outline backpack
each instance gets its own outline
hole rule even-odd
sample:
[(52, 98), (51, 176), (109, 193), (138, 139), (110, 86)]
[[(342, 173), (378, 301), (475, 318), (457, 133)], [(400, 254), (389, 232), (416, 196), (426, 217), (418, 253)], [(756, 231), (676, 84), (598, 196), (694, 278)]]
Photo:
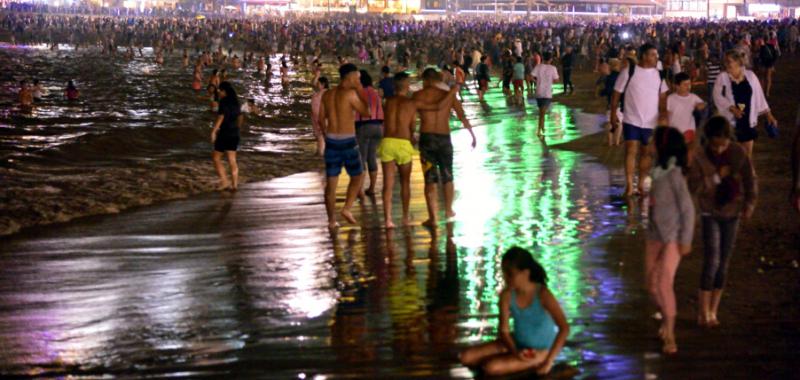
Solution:
[(628, 77), (623, 91), (620, 96), (619, 107), (620, 111), (624, 111), (624, 105), (625, 93), (632, 78), (635, 72), (636, 64), (632, 59), (628, 59)]

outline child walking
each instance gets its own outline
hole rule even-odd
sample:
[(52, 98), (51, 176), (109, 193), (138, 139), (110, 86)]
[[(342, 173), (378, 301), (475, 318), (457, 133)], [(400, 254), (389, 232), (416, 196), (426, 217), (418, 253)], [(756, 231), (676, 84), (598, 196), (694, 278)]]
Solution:
[(696, 120), (694, 116), (694, 112), (704, 110), (706, 106), (705, 102), (698, 96), (691, 92), (691, 81), (690, 77), (687, 73), (683, 72), (674, 76), (674, 84), (676, 88), (676, 92), (671, 94), (667, 97), (667, 109), (669, 116), (669, 126), (678, 129), (683, 135), (687, 145), (693, 145), (696, 133)]
[[(504, 254), (501, 264), (506, 285), (500, 295), (500, 323), (498, 340), (466, 349), (460, 356), (462, 364), (469, 367), (482, 366), (486, 375), (494, 376), (510, 374), (535, 368), (540, 375), (549, 373), (557, 356), (563, 348), (569, 333), (569, 326), (558, 302), (547, 287), (547, 276), (543, 267), (524, 249), (513, 247)], [(509, 327), (509, 318), (514, 318), (513, 333)]]
[(656, 150), (657, 165), (651, 170), (652, 184), (650, 195), (650, 207), (648, 228), (646, 242), (645, 271), (647, 287), (663, 318), (659, 333), (663, 343), (662, 351), (667, 354), (677, 353), (674, 331), (676, 312), (676, 304), (673, 286), (675, 274), (682, 256), (690, 252), (694, 229), (694, 221), (695, 213), (693, 201), (683, 173), (687, 170), (687, 147), (682, 133), (673, 127), (658, 127), (655, 131), (653, 138)]

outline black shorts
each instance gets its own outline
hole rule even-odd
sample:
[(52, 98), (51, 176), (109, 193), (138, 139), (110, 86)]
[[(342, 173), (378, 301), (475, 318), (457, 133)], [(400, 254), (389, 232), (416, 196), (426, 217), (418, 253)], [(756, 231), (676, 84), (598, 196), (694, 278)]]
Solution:
[(536, 98), (537, 106), (540, 108), (547, 109), (549, 108), (552, 101), (552, 98)]
[(758, 133), (757, 129), (747, 126), (741, 126), (737, 125), (735, 128), (735, 135), (738, 142), (742, 143), (756, 140), (758, 137)]
[(505, 89), (510, 89), (511, 79), (512, 78), (503, 78), (502, 83), (502, 87)]
[(446, 135), (426, 133), (421, 133), (419, 143), (420, 156), (424, 175), (425, 183), (448, 183), (453, 181), (453, 147), (451, 142), (450, 135)]
[(214, 150), (219, 152), (232, 151), (237, 151), (240, 140), (240, 137), (237, 135), (226, 135), (218, 133), (217, 137), (214, 143)]

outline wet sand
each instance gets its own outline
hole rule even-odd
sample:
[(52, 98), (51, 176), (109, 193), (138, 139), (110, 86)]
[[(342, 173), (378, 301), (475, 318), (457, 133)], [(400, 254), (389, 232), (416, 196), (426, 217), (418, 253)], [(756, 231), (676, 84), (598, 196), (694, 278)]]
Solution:
[[(381, 228), (380, 201), (355, 207), (360, 224), (329, 235), (325, 229), (321, 173), (311, 172), (245, 185), (238, 194), (207, 194), (112, 215), (90, 217), (57, 226), (30, 229), (0, 240), (0, 340), (5, 348), (0, 354), (0, 373), (11, 375), (170, 376), (249, 378), (412, 378), (473, 378), (473, 374), (457, 363), (456, 352), (468, 345), (494, 338), (497, 328), (497, 293), (500, 289), (499, 258), (504, 249), (516, 244), (530, 249), (550, 273), (552, 288), (572, 324), (572, 333), (560, 361), (580, 370), (576, 378), (642, 379), (793, 378), (799, 356), (797, 271), (788, 259), (797, 254), (795, 217), (779, 208), (784, 195), (764, 190), (766, 181), (785, 187), (789, 180), (763, 169), (762, 199), (753, 222), (743, 228), (731, 270), (731, 281), (721, 309), (722, 328), (711, 331), (694, 327), (694, 293), (699, 277), (700, 247), (682, 263), (676, 282), (679, 313), (677, 334), (680, 351), (676, 357), (662, 358), (650, 304), (641, 286), (642, 247), (639, 209), (621, 199), (623, 172), (592, 155), (545, 147), (535, 137), (534, 106), (526, 112), (507, 108), (498, 90), (493, 90), (484, 108), (469, 100), (464, 107), (476, 128), (479, 144), (473, 151), (464, 132), (456, 132), (456, 221), (433, 232), (420, 226), (388, 232)], [(572, 141), (595, 130), (599, 119), (556, 104), (547, 127), (552, 145)], [(415, 160), (412, 213), (418, 223), (426, 217), (419, 166)], [(757, 168), (780, 168), (780, 154), (771, 157), (766, 143), (757, 147)], [(340, 199), (347, 181), (340, 181)]]
[[(717, 368), (725, 378), (797, 378), (788, 368), (797, 367), (792, 361), (800, 357), (800, 280), (800, 216), (790, 208), (788, 198), (791, 184), (790, 155), (793, 136), (800, 131), (795, 123), (799, 104), (796, 90), (800, 84), (800, 64), (795, 56), (785, 56), (778, 64), (773, 83), (773, 92), (767, 100), (781, 127), (779, 139), (769, 139), (762, 128), (754, 152), (754, 164), (758, 172), (759, 198), (753, 219), (741, 225), (730, 271), (730, 278), (722, 304), (722, 328), (707, 334), (703, 330), (692, 327), (702, 262), (702, 243), (695, 237), (692, 255), (682, 261), (675, 284), (679, 310), (678, 335), (681, 352), (679, 360), (669, 360), (659, 366), (669, 379), (697, 368)], [(624, 164), (623, 148), (607, 148), (604, 132), (561, 144), (556, 148), (581, 152), (610, 167), (622, 168)], [(565, 104), (599, 113), (605, 105), (605, 100), (583, 96), (558, 98)], [(635, 240), (643, 247), (643, 241), (633, 232), (615, 236), (608, 250), (617, 250)], [(596, 78), (586, 71), (577, 75), (578, 87), (589, 88)], [(720, 357), (738, 358), (737, 364), (720, 361)], [(691, 355), (684, 355), (686, 345), (691, 345)], [(696, 88), (698, 94), (705, 99), (706, 91)], [(640, 205), (633, 203), (629, 208), (640, 209)], [(707, 350), (709, 346), (721, 348), (717, 350)], [(695, 235), (700, 237), (698, 228)]]

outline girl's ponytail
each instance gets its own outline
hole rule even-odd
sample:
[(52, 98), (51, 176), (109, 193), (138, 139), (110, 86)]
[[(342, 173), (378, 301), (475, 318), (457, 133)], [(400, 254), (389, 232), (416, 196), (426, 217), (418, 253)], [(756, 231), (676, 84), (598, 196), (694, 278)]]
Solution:
[(503, 255), (501, 265), (504, 272), (512, 268), (519, 270), (529, 270), (529, 280), (546, 286), (547, 280), (547, 275), (544, 269), (533, 257), (527, 250), (517, 247), (512, 247)]

